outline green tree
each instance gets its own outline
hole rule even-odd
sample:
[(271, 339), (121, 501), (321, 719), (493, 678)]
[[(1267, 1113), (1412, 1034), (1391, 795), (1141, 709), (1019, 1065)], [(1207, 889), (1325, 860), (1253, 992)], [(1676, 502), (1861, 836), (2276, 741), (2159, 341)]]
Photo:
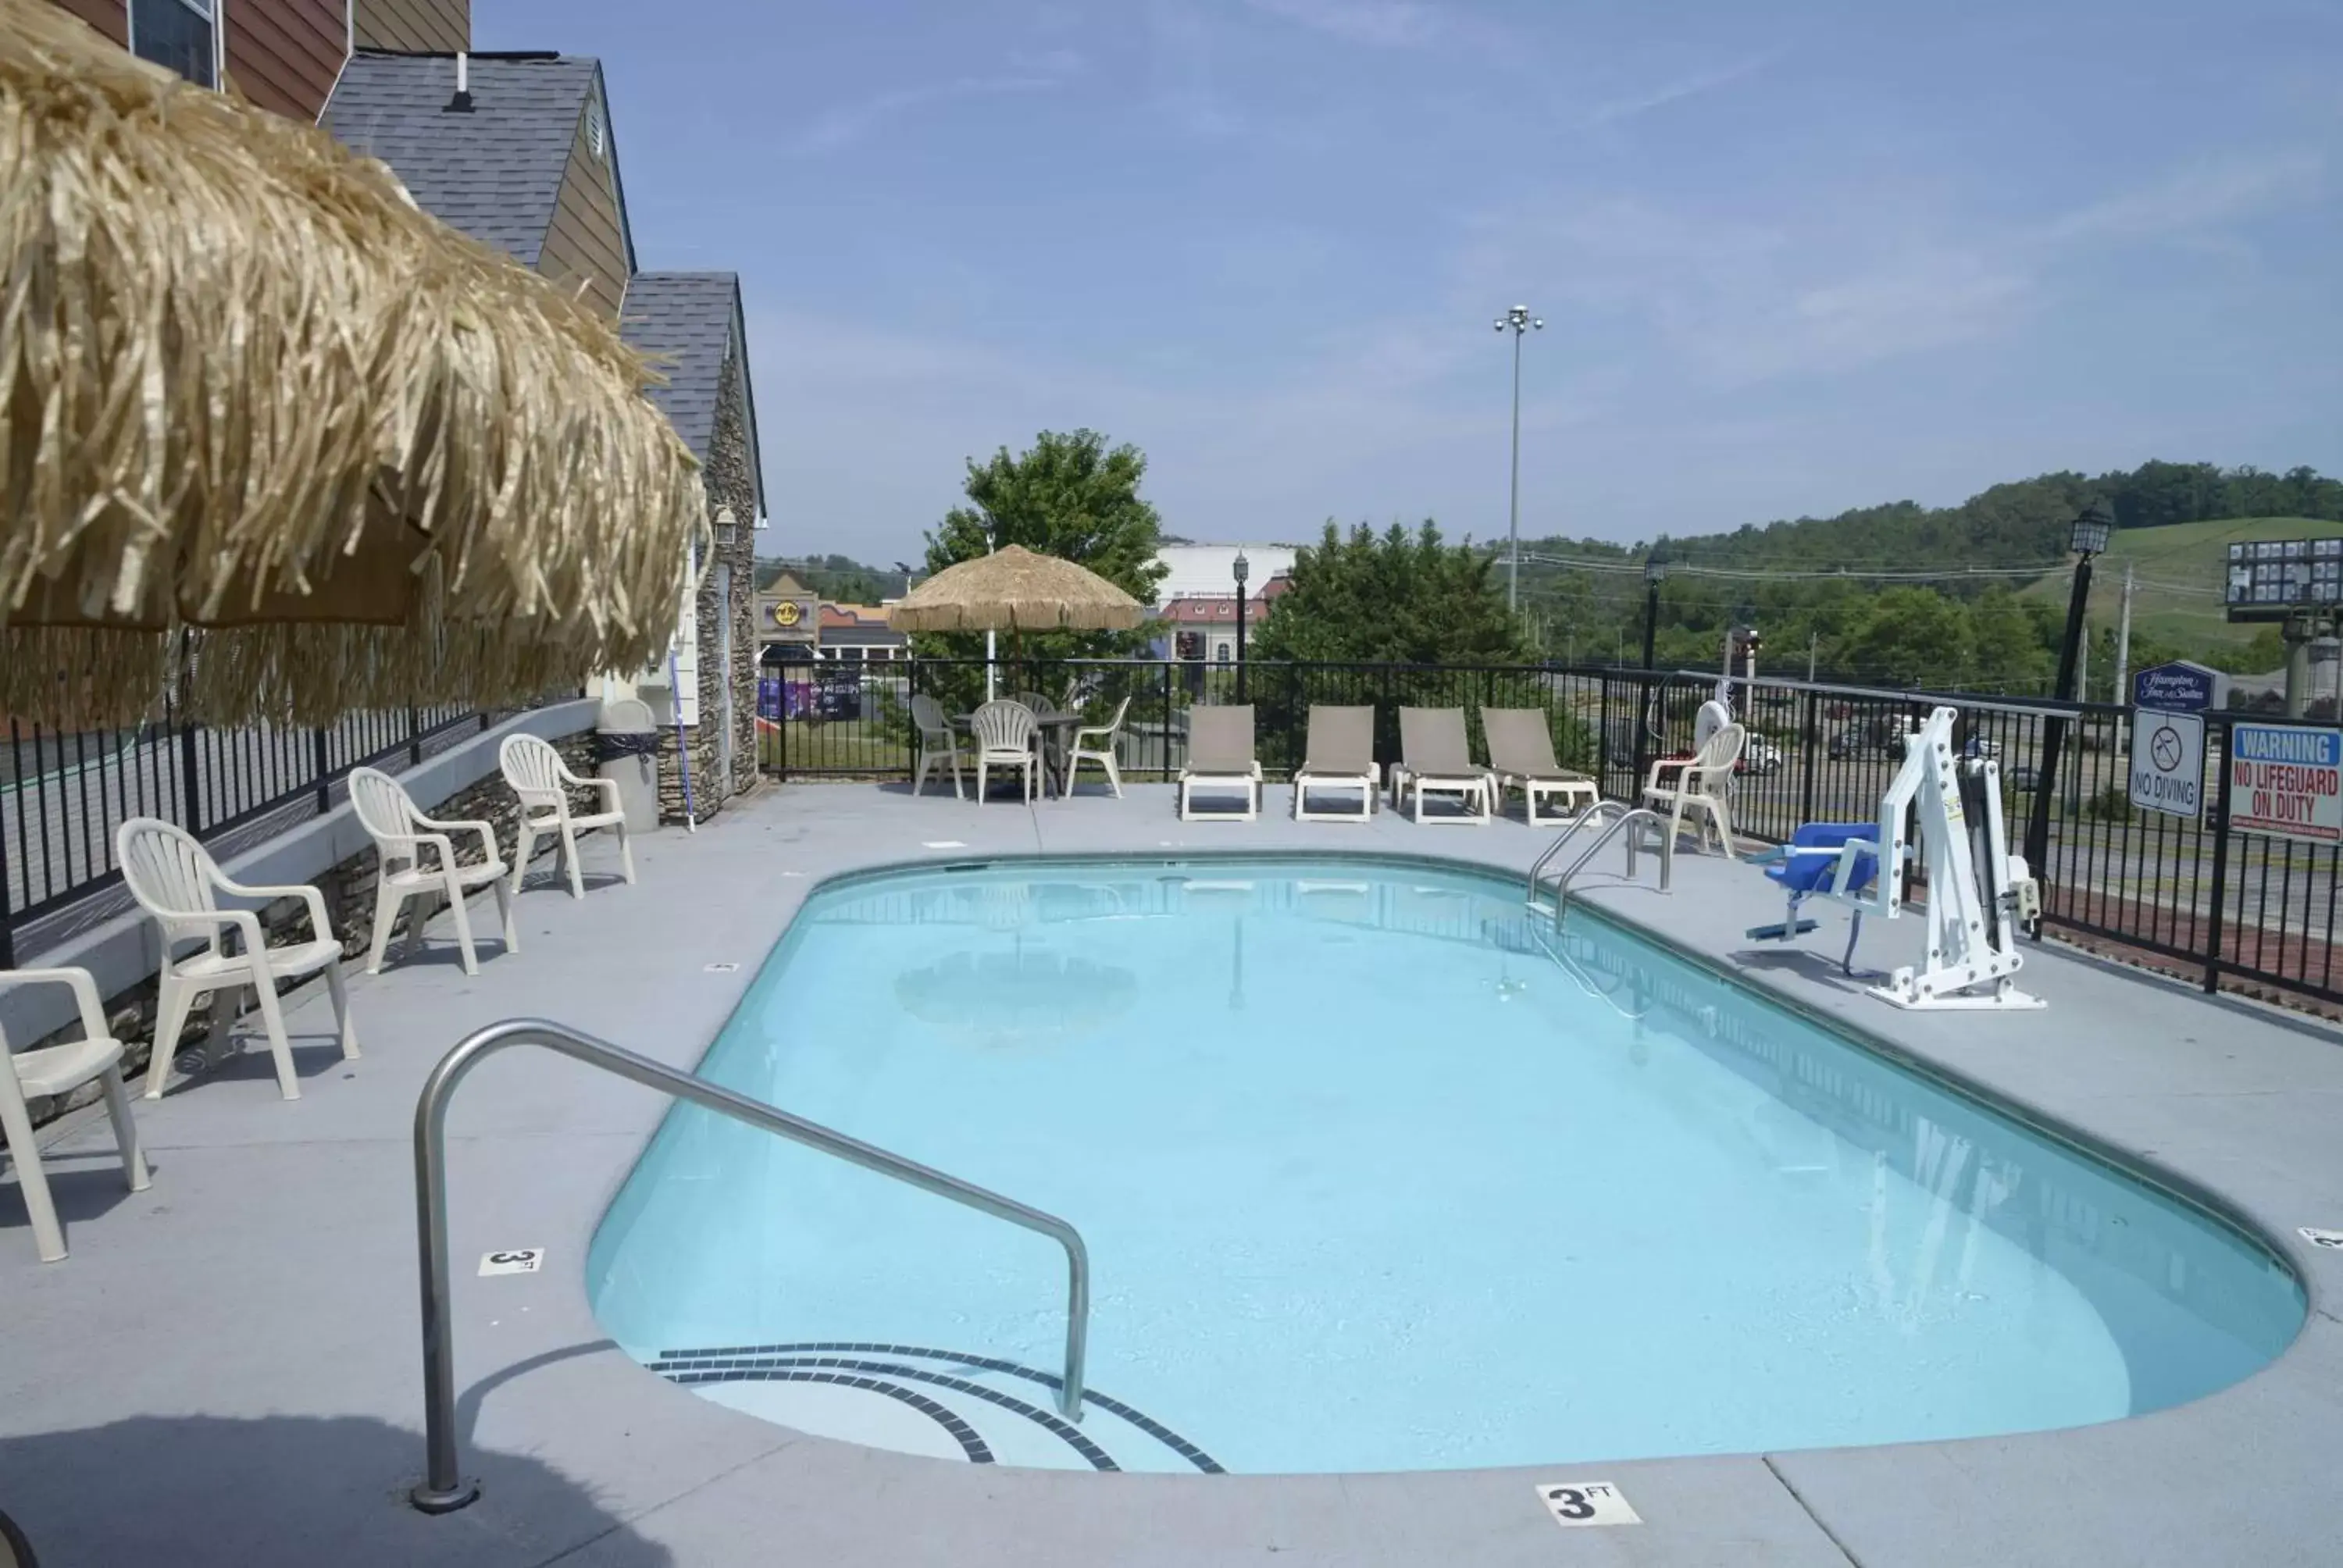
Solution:
[(1866, 679), (1939, 689), (1962, 683), (1975, 660), (1972, 628), (1966, 606), (1929, 589), (1899, 587), (1875, 595), (1870, 601), (1867, 614), (1834, 654), (1836, 667)]
[(1981, 689), (2013, 694), (2035, 694), (2047, 690), (2055, 668), (2055, 659), (2042, 635), (2042, 625), (2006, 587), (1989, 588), (1972, 608), (1970, 617), (1973, 656), (1969, 681)]
[(1494, 581), (1494, 559), (1469, 545), (1445, 545), (1436, 526), (1428, 519), (1412, 533), (1396, 524), (1379, 535), (1363, 524), (1344, 535), (1330, 521), (1318, 545), (1299, 550), (1287, 590), (1275, 599), (1260, 630), (1254, 651), (1262, 659), (1460, 665), (1515, 663), (1533, 657)]
[[(926, 568), (931, 573), (1011, 544), (1078, 563), (1151, 606), (1166, 568), (1156, 561), (1162, 538), (1159, 513), (1139, 492), (1147, 461), (1134, 445), (1108, 446), (1105, 437), (1087, 428), (1068, 433), (1043, 431), (1021, 456), (1002, 447), (983, 464), (970, 459), (965, 487), (968, 504), (952, 508), (927, 538)], [(1056, 701), (1111, 702), (1125, 693), (1126, 681), (1079, 681), (1061, 666), (1068, 659), (1124, 657), (1147, 651), (1151, 633), (1144, 627), (1130, 632), (1031, 632), (1003, 638), (1000, 655), (1020, 668), (1004, 672), (1002, 690), (1040, 689)], [(975, 661), (985, 655), (984, 634), (924, 634), (917, 639), (921, 655)], [(978, 701), (985, 685), (980, 672), (971, 668), (938, 675), (928, 689), (949, 705)]]

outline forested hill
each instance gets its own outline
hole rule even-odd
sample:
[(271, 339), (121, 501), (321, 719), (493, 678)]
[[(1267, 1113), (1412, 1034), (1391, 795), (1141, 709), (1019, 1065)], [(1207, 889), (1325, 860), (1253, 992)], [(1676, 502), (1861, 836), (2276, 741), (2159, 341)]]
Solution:
[[(2343, 482), (2302, 466), (2279, 476), (2253, 468), (2150, 461), (2133, 470), (2098, 475), (2060, 472), (1992, 487), (1956, 506), (1931, 508), (1907, 501), (1853, 509), (1830, 518), (1789, 519), (1745, 526), (1728, 533), (1663, 537), (1651, 548), (1663, 558), (1736, 567), (1929, 568), (2055, 566), (2065, 557), (2069, 522), (2093, 498), (2109, 501), (2120, 529), (2260, 516), (2343, 520)], [(1642, 550), (1604, 542), (1551, 539), (1524, 543), (1525, 549), (1574, 555), (1641, 556)]]

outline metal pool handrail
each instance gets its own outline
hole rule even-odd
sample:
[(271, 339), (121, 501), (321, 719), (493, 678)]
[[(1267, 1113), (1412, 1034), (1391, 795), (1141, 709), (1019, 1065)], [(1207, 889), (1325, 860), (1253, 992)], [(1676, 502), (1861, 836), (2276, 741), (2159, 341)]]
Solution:
[(478, 1483), (460, 1478), (457, 1435), (444, 1154), (446, 1106), (458, 1084), (478, 1060), (510, 1044), (535, 1044), (1041, 1234), (1061, 1243), (1069, 1264), (1068, 1326), (1060, 1408), (1071, 1420), (1081, 1418), (1090, 1282), (1087, 1249), (1075, 1227), (1060, 1218), (552, 1021), (522, 1018), (488, 1025), (464, 1039), (434, 1069), (418, 1099), (414, 1131), (425, 1387), (427, 1477), (409, 1493), (414, 1507), (434, 1515), (463, 1508), (479, 1496)]
[[(1571, 880), (1607, 842), (1640, 820), (1662, 827), (1662, 819), (1649, 808), (1624, 809), (1560, 872), (1554, 882), (1554, 926), (1559, 932), (1566, 911), (1569, 887)], [(1606, 807), (1620, 808), (1621, 802), (1600, 801), (1582, 811), (1534, 864), (1530, 874), (1529, 900), (1534, 909), (1538, 879), (1546, 865), (1563, 849), (1578, 826)], [(1660, 891), (1668, 892), (1672, 878), (1672, 848), (1664, 843), (1660, 848)], [(1636, 838), (1631, 833), (1625, 841), (1625, 876), (1634, 877), (1638, 850)]]
[(1534, 863), (1528, 874), (1525, 897), (1534, 902), (1539, 879), (1547, 865), (1565, 848), (1573, 835), (1591, 819), (1607, 811), (1626, 811), (1630, 809), (1625, 802), (1598, 798), (1595, 801), (1580, 810)]

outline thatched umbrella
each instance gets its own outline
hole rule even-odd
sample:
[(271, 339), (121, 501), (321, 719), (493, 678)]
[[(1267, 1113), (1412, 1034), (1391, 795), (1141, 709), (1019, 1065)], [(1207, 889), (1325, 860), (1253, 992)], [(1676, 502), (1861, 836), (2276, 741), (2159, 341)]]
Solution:
[(179, 647), (196, 651), (181, 680), (187, 710), (217, 722), (265, 716), (317, 722), (348, 708), (522, 699), (604, 668), (642, 668), (666, 646), (680, 599), (687, 541), (706, 518), (695, 460), (642, 392), (648, 367), (604, 318), (548, 281), (421, 213), (389, 170), (325, 135), (138, 61), (44, 0), (0, 0), (0, 710), (58, 723), (122, 722), (149, 709)]
[(994, 691), (995, 671), (991, 633), (1005, 629), (1012, 634), (1012, 658), (1021, 633), (1027, 630), (1123, 630), (1139, 626), (1144, 608), (1125, 590), (1078, 564), (1011, 545), (940, 570), (888, 609), (890, 627), (906, 632), (987, 631), (986, 677), (988, 699)]
[(1012, 545), (943, 569), (917, 587), (888, 609), (890, 626), (906, 632), (1000, 630), (1121, 630), (1139, 626), (1144, 608), (1130, 593), (1078, 564)]

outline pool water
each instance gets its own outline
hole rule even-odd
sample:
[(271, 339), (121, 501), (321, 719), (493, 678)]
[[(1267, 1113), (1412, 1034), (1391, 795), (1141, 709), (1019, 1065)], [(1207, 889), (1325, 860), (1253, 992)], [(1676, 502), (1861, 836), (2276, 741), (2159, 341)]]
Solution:
[(671, 1114), (603, 1221), (588, 1265), (598, 1314), (632, 1354), (711, 1397), (801, 1429), (945, 1457), (1095, 1468), (1327, 1472), (1493, 1465), (1874, 1443), (2016, 1432), (2111, 1420), (2192, 1399), (2251, 1373), (2291, 1342), (2306, 1309), (2293, 1275), (2227, 1225), (1579, 910), (1560, 940), (1523, 910), (1518, 884), (1401, 863), (1263, 861), (1006, 863), (882, 874), (818, 890), (777, 947), (700, 1069), (710, 1079), (1068, 1219), (1086, 1238), (1095, 1282), (1088, 1382), (1100, 1396), (1077, 1429), (1051, 1414), (1064, 1333), (1064, 1255), (1046, 1239), (687, 1106)]

